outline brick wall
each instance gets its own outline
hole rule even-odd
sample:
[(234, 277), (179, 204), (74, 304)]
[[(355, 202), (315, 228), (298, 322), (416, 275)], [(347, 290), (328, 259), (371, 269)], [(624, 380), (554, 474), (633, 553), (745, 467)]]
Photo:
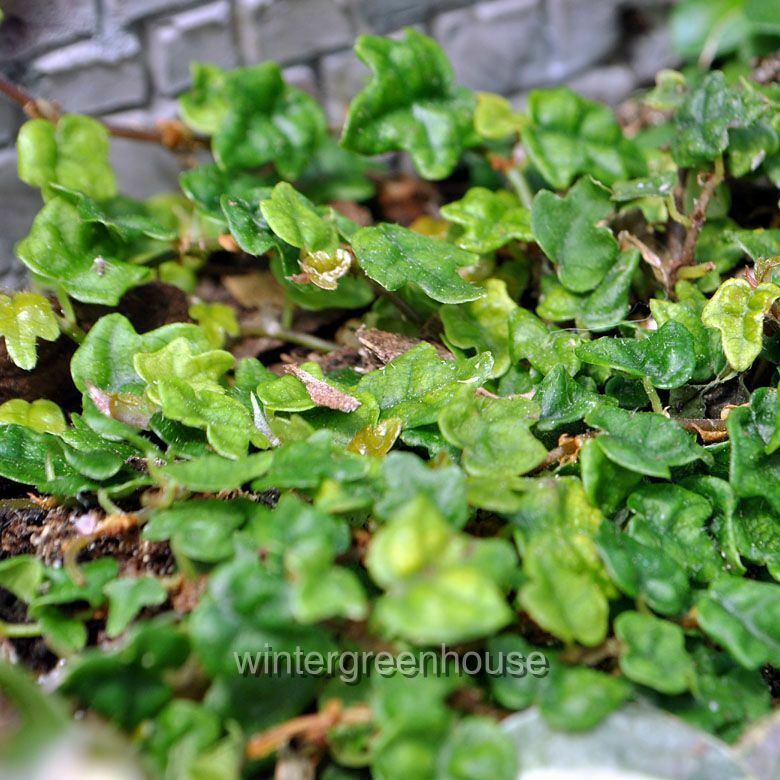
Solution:
[[(670, 0), (354, 0), (50, 0), (2, 0), (5, 20), (0, 27), (0, 69), (38, 96), (57, 100), (65, 110), (109, 117), (146, 126), (155, 118), (175, 115), (175, 96), (188, 85), (188, 62), (199, 59), (227, 67), (272, 59), (285, 66), (287, 79), (322, 99), (334, 125), (342, 120), (347, 103), (364, 82), (367, 71), (350, 50), (357, 33), (392, 33), (409, 24), (435, 36), (449, 53), (461, 82), (472, 88), (500, 92), (520, 99), (532, 87), (565, 82), (598, 99), (617, 103), (660, 68), (673, 62), (664, 25)], [(18, 263), (10, 263), (12, 243), (25, 233), (40, 203), (38, 194), (16, 180), (13, 138), (24, 116), (0, 96), (0, 198), (5, 205), (0, 212), (0, 284), (17, 284)], [(165, 151), (126, 141), (113, 143), (113, 154), (123, 192), (140, 198), (175, 186), (178, 160)]]

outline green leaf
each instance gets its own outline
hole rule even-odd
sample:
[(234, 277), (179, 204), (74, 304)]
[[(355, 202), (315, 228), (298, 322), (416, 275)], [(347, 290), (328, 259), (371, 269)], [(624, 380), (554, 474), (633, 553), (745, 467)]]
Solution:
[(587, 329), (596, 332), (612, 329), (626, 319), (629, 312), (629, 294), (634, 274), (639, 266), (640, 256), (638, 250), (630, 249), (619, 253), (617, 260), (595, 289), (590, 294), (576, 294), (567, 289), (553, 276), (542, 277), (541, 284), (542, 296), (537, 312), (543, 319), (560, 322), (574, 319), (578, 328)]
[(708, 582), (718, 575), (723, 567), (723, 561), (715, 544), (705, 530), (705, 525), (713, 511), (710, 503), (703, 497), (674, 484), (666, 485), (654, 484), (641, 487), (628, 498), (628, 506), (635, 514), (628, 523), (627, 532), (635, 539), (646, 545), (658, 548), (671, 557), (696, 580)]
[(454, 239), (460, 247), (470, 252), (483, 253), (495, 251), (513, 240), (526, 241), (534, 241), (534, 235), (531, 228), (529, 211), (521, 205), (513, 195), (503, 190), (494, 192), (482, 187), (471, 187), (463, 199), (449, 203), (441, 208), (440, 213), (447, 220), (463, 227), (463, 231)]
[(168, 509), (154, 511), (143, 532), (143, 538), (152, 541), (171, 541), (173, 551), (195, 560), (212, 563), (227, 559), (234, 552), (233, 532), (245, 524), (252, 516), (254, 511), (263, 508), (244, 500), (225, 501), (213, 500), (181, 501)]
[(695, 437), (671, 420), (659, 414), (639, 412), (635, 413), (612, 407), (600, 406), (589, 413), (584, 420), (587, 424), (605, 431), (597, 440), (605, 455), (614, 462), (637, 473), (667, 479), (671, 478), (670, 467), (680, 466), (699, 460), (710, 462), (712, 457), (695, 442)]
[(587, 389), (572, 377), (563, 365), (560, 364), (551, 370), (538, 386), (533, 399), (540, 405), (540, 418), (536, 428), (540, 431), (549, 431), (584, 418), (588, 412), (602, 403), (615, 403), (612, 399), (602, 396)]
[(675, 616), (683, 613), (689, 604), (690, 590), (687, 577), (676, 560), (657, 547), (644, 544), (625, 533), (612, 524), (605, 522), (600, 526), (596, 541), (611, 578), (627, 596), (644, 600), (653, 609), (663, 614)]
[(451, 173), (465, 148), (472, 143), (472, 114), (474, 107), (474, 96), (469, 90), (456, 86), (452, 68), (439, 44), (413, 29), (407, 28), (403, 41), (373, 36), (360, 36), (355, 46), (356, 55), (372, 70), (373, 79), (351, 102), (345, 124), (341, 143), (347, 149), (363, 154), (378, 154), (399, 150), (410, 153), (417, 169), (425, 179), (443, 179)]
[(768, 663), (777, 666), (780, 661), (780, 585), (760, 582), (724, 575), (714, 582), (697, 603), (697, 620), (702, 629), (711, 639), (727, 649), (736, 660), (747, 669), (756, 669)]
[(112, 581), (105, 586), (104, 591), (109, 601), (109, 614), (106, 626), (106, 633), (109, 638), (113, 638), (121, 634), (144, 607), (161, 605), (169, 598), (166, 590), (159, 580), (151, 576), (140, 577), (126, 577)]
[(151, 279), (151, 270), (124, 261), (120, 248), (107, 234), (99, 232), (104, 229), (80, 220), (77, 209), (63, 199), (55, 197), (48, 202), (35, 218), (29, 234), (16, 245), (15, 251), (24, 264), (47, 284), (56, 289), (60, 287), (77, 300), (87, 303), (115, 305), (127, 290)]
[(236, 69), (225, 75), (224, 86), (228, 109), (222, 116), (219, 128), (212, 138), (212, 149), (218, 164), (225, 169), (256, 168), (272, 162), (281, 176), (286, 179), (295, 179), (303, 170), (310, 156), (325, 136), (326, 124), (324, 113), (314, 99), (304, 92), (285, 83), (279, 65), (267, 62), (259, 65)]
[(567, 668), (562, 666), (556, 673), (551, 673), (550, 685), (545, 688), (540, 704), (540, 710), (545, 720), (556, 729), (568, 731), (586, 731), (593, 728), (612, 712), (620, 707), (632, 692), (626, 681), (586, 667)]
[(773, 304), (780, 296), (780, 286), (770, 283), (763, 283), (754, 288), (744, 279), (730, 278), (723, 283), (707, 303), (702, 312), (702, 321), (705, 326), (717, 329), (721, 332), (723, 350), (730, 365), (736, 371), (745, 371), (750, 367), (762, 348), (764, 318)]
[(674, 6), (670, 25), (673, 45), (680, 55), (688, 59), (694, 59), (700, 56), (706, 46), (713, 46), (712, 57), (720, 56), (736, 49), (748, 34), (748, 25), (743, 13), (744, 0), (687, 0), (687, 2)]
[(44, 577), (44, 568), (39, 559), (32, 555), (23, 554), (10, 557), (0, 561), (0, 587), (8, 591), (21, 600), (28, 603), (32, 601), (35, 597)]
[(162, 242), (170, 242), (177, 238), (176, 230), (159, 224), (152, 216), (152, 211), (144, 204), (122, 196), (118, 196), (99, 203), (83, 193), (55, 183), (52, 187), (55, 194), (75, 206), (81, 221), (102, 225), (121, 240), (127, 242), (145, 237)]
[(623, 467), (608, 458), (596, 440), (590, 439), (584, 442), (580, 451), (580, 473), (584, 488), (589, 501), (607, 516), (612, 516), (622, 508), (627, 497), (641, 481), (641, 475)]
[(676, 624), (648, 615), (628, 611), (620, 614), (615, 622), (615, 633), (621, 643), (620, 668), (629, 679), (665, 694), (680, 694), (687, 690), (691, 684), (693, 675), (693, 663), (685, 648), (685, 636), (682, 628)]
[(743, 498), (764, 497), (771, 505), (775, 512), (780, 512), (780, 450), (774, 448), (778, 416), (777, 392), (771, 388), (760, 388), (753, 394), (749, 407), (739, 407), (732, 410), (727, 420), (727, 426), (731, 443), (729, 473), (731, 484), (736, 494)]
[(273, 236), (260, 210), (260, 205), (256, 206), (247, 201), (234, 195), (224, 194), (219, 201), (231, 234), (240, 248), (252, 255), (261, 256), (274, 247), (275, 243)]
[(510, 102), (505, 97), (493, 93), (479, 92), (476, 95), (477, 103), (474, 115), (474, 124), (476, 132), (482, 137), (491, 140), (502, 140), (518, 132), (526, 123), (523, 116), (515, 112)]
[(680, 167), (700, 167), (715, 159), (726, 150), (729, 144), (729, 128), (746, 128), (763, 114), (765, 107), (762, 101), (753, 93), (727, 86), (724, 74), (718, 70), (705, 75), (700, 84), (692, 90), (675, 116), (675, 132), (672, 145), (672, 154), (675, 161)]
[(591, 179), (583, 178), (564, 197), (560, 197), (547, 190), (540, 191), (534, 198), (532, 210), (532, 228), (537, 241), (549, 258), (555, 263), (560, 281), (569, 291), (581, 293), (595, 289), (603, 280), (618, 257), (619, 245), (609, 228), (599, 225), (613, 210), (609, 191)]
[(578, 175), (587, 174), (607, 184), (641, 175), (645, 172), (645, 164), (640, 151), (633, 142), (625, 138), (613, 113), (608, 107), (581, 97), (565, 86), (553, 89), (533, 90), (529, 93), (527, 109), (531, 122), (522, 128), (522, 140), (531, 162), (556, 190), (566, 189)]
[(389, 635), (403, 637), (417, 644), (447, 643), (465, 641), (490, 634), (505, 625), (512, 615), (497, 582), (511, 569), (513, 556), (506, 542), (497, 540), (467, 541), (453, 530), (427, 498), (420, 496), (401, 508), (372, 538), (366, 563), (373, 579), (388, 591), (377, 603), (374, 617)]
[(119, 570), (117, 562), (113, 558), (103, 557), (85, 563), (79, 567), (81, 582), (76, 582), (68, 571), (57, 568), (47, 568), (46, 575), (48, 587), (30, 603), (30, 614), (35, 617), (38, 611), (45, 607), (66, 605), (85, 601), (92, 607), (97, 607), (105, 602), (104, 589), (107, 584), (116, 578)]
[(468, 384), (475, 387), (481, 385), (487, 378), (492, 368), (492, 358), (487, 355), (461, 362), (441, 359), (433, 345), (426, 343), (421, 343), (391, 361), (384, 367), (364, 375), (355, 389), (359, 393), (363, 392), (374, 396), (379, 404), (382, 419), (400, 418), (406, 427), (417, 427), (435, 422), (441, 409), (445, 407), (460, 384)]
[(227, 304), (217, 303), (208, 303), (197, 301), (191, 305), (188, 311), (189, 316), (196, 321), (204, 331), (211, 345), (216, 348), (223, 346), (228, 337), (237, 338), (240, 334), (240, 327), (237, 320), (235, 308)]
[(48, 299), (33, 293), (18, 292), (11, 297), (0, 293), (0, 334), (4, 337), (8, 355), (15, 364), (25, 370), (32, 370), (37, 362), (36, 338), (42, 338), (48, 341), (55, 341), (60, 335), (59, 326)]
[(179, 182), (184, 195), (197, 206), (199, 210), (211, 220), (221, 224), (225, 223), (226, 217), (220, 204), (223, 198), (238, 199), (249, 204), (257, 204), (268, 196), (275, 179), (241, 171), (225, 171), (213, 164), (205, 164), (180, 173)]
[(645, 338), (626, 339), (611, 337), (605, 337), (582, 344), (576, 350), (577, 356), (584, 362), (619, 370), (631, 376), (649, 379), (655, 387), (666, 389), (680, 387), (690, 380), (696, 365), (693, 339), (689, 331), (682, 325), (674, 321), (669, 321)]
[(125, 317), (116, 312), (104, 316), (92, 327), (72, 358), (71, 372), (75, 386), (83, 392), (90, 383), (101, 389), (117, 392), (142, 387), (142, 380), (135, 370), (133, 360), (137, 353), (155, 352), (176, 339), (186, 339), (201, 351), (209, 348), (209, 342), (201, 329), (191, 323), (173, 323), (139, 335)]
[(486, 295), (476, 301), (459, 305), (445, 305), (439, 311), (447, 340), (452, 344), (465, 349), (474, 348), (478, 353), (490, 352), (494, 361), (490, 377), (500, 377), (509, 369), (510, 363), (509, 322), (510, 315), (519, 307), (508, 295), (505, 282), (492, 278), (485, 281)]
[(460, 780), (513, 780), (517, 777), (518, 766), (517, 751), (509, 736), (503, 731), (495, 720), (484, 716), (467, 716), (458, 723), (450, 733), (442, 748), (438, 763), (441, 772), (444, 777)]
[(188, 490), (209, 493), (217, 493), (223, 490), (234, 490), (251, 481), (260, 477), (269, 469), (274, 454), (269, 452), (251, 454), (238, 460), (231, 460), (215, 455), (207, 455), (188, 461), (170, 463), (160, 469), (162, 474)]
[(43, 118), (29, 120), (21, 127), (17, 140), (19, 179), (42, 190), (45, 200), (52, 196), (50, 185), (60, 184), (98, 200), (108, 199), (116, 195), (116, 183), (114, 174), (109, 162), (109, 133), (104, 124), (90, 117), (78, 115), (64, 115), (55, 124)]
[(651, 298), (649, 302), (651, 313), (660, 328), (670, 321), (678, 322), (687, 329), (693, 338), (693, 345), (696, 358), (696, 366), (691, 378), (696, 381), (706, 381), (723, 368), (723, 355), (720, 346), (720, 337), (716, 331), (706, 327), (700, 317), (707, 299), (689, 282), (681, 281), (675, 286), (679, 302)]
[(206, 63), (190, 62), (191, 86), (189, 91), (180, 95), (178, 99), (179, 111), (184, 122), (195, 131), (207, 135), (213, 135), (218, 132), (228, 111), (229, 103), (225, 90), (226, 72), (220, 67)]
[(383, 487), (383, 492), (374, 505), (375, 513), (381, 518), (386, 519), (417, 495), (426, 495), (447, 521), (457, 528), (463, 527), (468, 517), (466, 498), (466, 485), (463, 472), (456, 465), (445, 465), (434, 468), (410, 452), (390, 452), (383, 461), (381, 471)]
[(339, 242), (339, 233), (334, 223), (323, 218), (311, 201), (286, 182), (281, 182), (274, 187), (269, 199), (263, 201), (260, 205), (263, 217), (271, 230), (284, 241), (292, 246), (313, 252), (322, 251), (332, 254), (337, 249)]
[(506, 398), (494, 398), (475, 395), (471, 388), (465, 388), (440, 412), (438, 422), (442, 433), (450, 443), (463, 449), (462, 462), (467, 473), (477, 476), (490, 476), (498, 473), (507, 475), (527, 473), (542, 462), (546, 454), (546, 448), (530, 433), (529, 426), (538, 415), (538, 406), (522, 397)]
[(384, 223), (377, 226), (362, 228), (352, 237), (352, 246), (361, 267), (368, 276), (388, 290), (394, 291), (409, 283), (417, 284), (428, 296), (442, 303), (462, 303), (478, 299), (484, 294), (483, 290), (464, 281), (457, 271), (462, 268), (477, 264), (478, 257), (439, 239), (422, 235), (397, 225)]
[(508, 326), (511, 340), (511, 354), (514, 361), (525, 360), (545, 376), (558, 366), (563, 366), (570, 375), (575, 375), (580, 367), (580, 362), (576, 355), (576, 349), (582, 337), (568, 330), (550, 328), (532, 313), (523, 308), (516, 308), (510, 315)]

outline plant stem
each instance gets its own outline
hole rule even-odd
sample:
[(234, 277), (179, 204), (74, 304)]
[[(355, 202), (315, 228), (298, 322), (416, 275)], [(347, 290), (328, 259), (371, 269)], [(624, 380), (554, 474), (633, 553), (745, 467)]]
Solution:
[(78, 344), (82, 343), (86, 335), (78, 324), (76, 314), (71, 301), (66, 293), (61, 287), (57, 287), (55, 293), (63, 315), (57, 317), (58, 323), (62, 332)]
[(506, 172), (507, 179), (523, 205), (529, 210), (532, 208), (533, 194), (524, 173), (517, 167), (511, 167)]
[(333, 351), (339, 346), (334, 342), (319, 338), (315, 336), (286, 329), (280, 325), (264, 326), (244, 326), (241, 330), (241, 336), (263, 337), (277, 339), (316, 351), (325, 353)]
[(649, 377), (645, 376), (642, 380), (643, 387), (650, 401), (653, 412), (660, 414), (665, 413), (659, 396)]
[(40, 636), (43, 632), (40, 623), (7, 623), (0, 620), (0, 637), (9, 638), (32, 638)]

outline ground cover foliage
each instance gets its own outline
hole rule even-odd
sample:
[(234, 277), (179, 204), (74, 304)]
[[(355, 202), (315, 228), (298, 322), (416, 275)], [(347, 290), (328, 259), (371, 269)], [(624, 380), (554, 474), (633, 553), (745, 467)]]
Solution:
[[(0, 297), (0, 329), (5, 345), (0, 414), (0, 607), (4, 686), (19, 710), (17, 752), (66, 729), (73, 711), (109, 721), (127, 736), (149, 774), (171, 778), (237, 778), (316, 769), (328, 778), (511, 780), (516, 774), (516, 749), (499, 725), (506, 715), (535, 705), (556, 729), (587, 731), (630, 700), (651, 702), (730, 742), (771, 711), (780, 661), (780, 422), (777, 387), (780, 358), (780, 84), (739, 60), (721, 69), (660, 72), (656, 86), (617, 114), (564, 88), (536, 90), (519, 113), (503, 97), (460, 88), (439, 45), (410, 29), (399, 40), (362, 36), (355, 49), (373, 75), (351, 105), (340, 141), (329, 132), (322, 108), (270, 63), (229, 71), (195, 63), (192, 89), (179, 100), (183, 124), (168, 125), (176, 143), (196, 149), (208, 138), (214, 161), (190, 162), (179, 191), (139, 202), (120, 195), (108, 160), (109, 130), (88, 116), (33, 117), (19, 131), (19, 176), (42, 193), (43, 207), (16, 252), (31, 274), (32, 290)], [(373, 674), (349, 684), (336, 676), (240, 675), (234, 657), (243, 653), (418, 652), (443, 645), (459, 654), (545, 653), (550, 674)], [(20, 669), (53, 674), (57, 694), (43, 697)], [(416, 174), (393, 173), (390, 153), (404, 152)]]

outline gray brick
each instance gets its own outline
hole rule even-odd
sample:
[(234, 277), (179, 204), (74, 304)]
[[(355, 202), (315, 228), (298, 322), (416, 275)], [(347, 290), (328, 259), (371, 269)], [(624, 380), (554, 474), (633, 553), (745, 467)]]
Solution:
[(434, 2), (430, 0), (357, 0), (357, 9), (361, 20), (372, 33), (384, 34), (400, 28), (424, 21), (434, 10)]
[(182, 170), (182, 165), (178, 156), (158, 145), (130, 140), (114, 138), (111, 144), (111, 161), (117, 176), (118, 188), (122, 193), (134, 198), (143, 199), (160, 193), (178, 190), (178, 177)]
[(544, 80), (549, 63), (549, 50), (544, 27), (544, 16), (539, 0), (496, 0), (470, 8), (448, 12), (437, 17), (432, 24), (433, 35), (439, 40), (452, 61), (459, 81), (466, 86), (476, 89), (504, 93), (508, 93), (537, 84)]
[(344, 0), (242, 0), (236, 0), (237, 28), (244, 58), (249, 63), (271, 60), (286, 63), (305, 61), (319, 54), (351, 45), (355, 32), (350, 12)]
[(13, 141), (19, 128), (25, 119), (24, 113), (17, 105), (3, 98), (0, 98), (0, 146), (8, 145)]
[(640, 36), (633, 42), (629, 54), (629, 61), (639, 83), (652, 83), (658, 70), (664, 68), (677, 67), (681, 61), (672, 48), (670, 33), (667, 25), (662, 25)]
[(155, 21), (150, 25), (148, 47), (149, 62), (154, 84), (158, 92), (164, 95), (174, 95), (188, 87), (190, 82), (189, 63), (192, 58), (231, 69), (237, 64), (237, 57), (231, 34), (231, 9), (227, 0), (216, 2)]
[(306, 92), (315, 98), (319, 98), (319, 89), (315, 72), (313, 68), (307, 65), (295, 65), (283, 69), (283, 76), (286, 82), (293, 86)]
[(122, 25), (152, 16), (170, 12), (183, 7), (193, 4), (193, 0), (102, 0), (107, 18)]
[(325, 100), (325, 106), (329, 121), (333, 125), (339, 127), (343, 124), (349, 102), (364, 85), (370, 76), (370, 71), (355, 55), (353, 51), (348, 50), (323, 57), (320, 66), (320, 72)]
[(618, 7), (620, 0), (546, 0), (548, 19), (547, 30), (551, 40), (552, 52), (547, 77), (551, 81), (560, 81), (579, 71), (604, 59), (619, 41), (620, 32)]
[(28, 233), (33, 218), (42, 205), (39, 191), (26, 185), (18, 179), (15, 148), (0, 151), (0, 200), (3, 204), (0, 214), (0, 287), (18, 288), (23, 285), (26, 274), (23, 264), (14, 256), (13, 249), (14, 244)]
[(577, 76), (568, 82), (572, 89), (586, 97), (612, 105), (616, 105), (628, 97), (637, 85), (637, 80), (631, 68), (625, 65), (615, 64), (595, 68)]
[(137, 39), (128, 36), (117, 34), (108, 40), (92, 40), (76, 43), (43, 56), (33, 62), (31, 69), (35, 84), (36, 95), (57, 101), (70, 112), (99, 113), (142, 104), (147, 96), (146, 76)]
[(48, 47), (67, 43), (95, 31), (97, 24), (96, 0), (4, 0), (2, 6), (4, 17), (2, 32), (0, 39), (0, 61), (5, 62), (21, 59), (37, 53)]

